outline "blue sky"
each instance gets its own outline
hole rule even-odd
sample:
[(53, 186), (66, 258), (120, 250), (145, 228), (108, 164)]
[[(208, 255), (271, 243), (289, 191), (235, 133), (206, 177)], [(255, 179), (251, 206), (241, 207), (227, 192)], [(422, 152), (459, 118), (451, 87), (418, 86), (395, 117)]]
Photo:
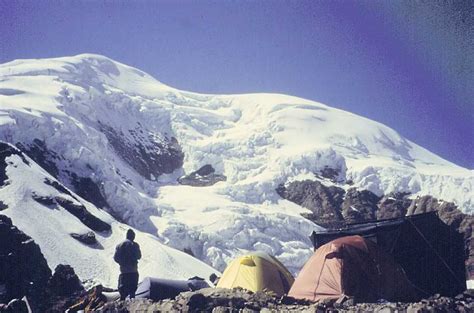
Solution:
[(14, 1), (0, 0), (0, 64), (18, 58), (39, 58), (91, 53), (101, 54), (148, 72), (159, 80), (176, 88), (205, 93), (277, 92), (308, 98), (376, 120), (390, 126), (409, 139), (455, 163), (474, 169), (474, 5), (469, 1), (456, 1), (450, 4), (434, 1), (423, 3), (419, 1), (136, 1)]

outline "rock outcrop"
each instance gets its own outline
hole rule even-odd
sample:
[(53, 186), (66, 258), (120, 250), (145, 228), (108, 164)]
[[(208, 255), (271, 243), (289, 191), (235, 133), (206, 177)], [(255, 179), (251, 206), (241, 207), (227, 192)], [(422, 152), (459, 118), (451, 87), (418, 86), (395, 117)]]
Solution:
[(78, 299), (85, 291), (79, 279), (71, 266), (59, 264), (56, 268), (53, 275), (38, 245), (27, 235), (12, 224), (12, 220), (8, 216), (0, 215), (0, 312), (18, 313), (23, 311), (26, 307), (26, 303), (21, 300), (25, 296), (33, 312), (61, 312)]
[(379, 208), (377, 205), (380, 199), (380, 198), (373, 193), (369, 191), (365, 190), (360, 191), (355, 188), (351, 188), (346, 192), (343, 203), (341, 208), (345, 221), (349, 223), (354, 222), (359, 222), (368, 220), (372, 220), (376, 219), (377, 212)]
[(75, 193), (84, 199), (94, 204), (96, 207), (104, 209), (111, 208), (104, 196), (100, 186), (89, 177), (80, 177), (74, 173), (71, 173), (70, 178), (71, 176), (71, 182)]
[(55, 197), (56, 203), (60, 205), (70, 213), (79, 219), (81, 222), (92, 230), (100, 232), (111, 231), (111, 226), (107, 223), (98, 218), (87, 210), (85, 206), (81, 204), (77, 204), (70, 200), (60, 197)]
[(178, 182), (183, 185), (197, 186), (200, 187), (207, 186), (211, 186), (221, 181), (226, 181), (226, 176), (221, 174), (216, 174), (214, 168), (209, 164), (207, 164), (202, 167), (196, 171), (189, 174), (178, 179)]
[(0, 187), (5, 186), (3, 185), (7, 184), (8, 177), (6, 174), (6, 169), (8, 165), (7, 162), (6, 158), (12, 155), (17, 155), (22, 158), (23, 163), (30, 165), (28, 161), (22, 153), (18, 149), (11, 145), (3, 142), (0, 142)]
[(91, 231), (84, 234), (70, 233), (71, 237), (72, 237), (80, 242), (84, 243), (86, 245), (90, 246), (94, 246), (98, 245), (98, 242), (96, 238), (95, 233)]
[(341, 209), (344, 198), (345, 191), (341, 188), (334, 186), (326, 186), (318, 181), (305, 180), (293, 182), (286, 186), (282, 184), (275, 191), (283, 198), (309, 209), (312, 213), (305, 216), (311, 220), (325, 227), (330, 227), (330, 226), (344, 221)]
[(409, 193), (392, 193), (383, 196), (380, 200), (378, 204), (378, 209), (376, 218), (379, 220), (394, 218), (405, 216), (408, 208), (413, 200), (408, 199)]
[(67, 265), (60, 264), (56, 266), (54, 273), (48, 282), (48, 286), (50, 294), (63, 297), (67, 296), (71, 296), (75, 294), (84, 292), (85, 290), (80, 281), (74, 270), (71, 266)]
[(48, 297), (46, 292), (48, 280), (51, 276), (51, 271), (38, 245), (28, 236), (13, 225), (11, 219), (3, 215), (0, 215), (0, 285), (4, 286), (5, 293), (0, 295), (0, 303), (7, 303), (13, 299), (20, 299), (25, 295), (32, 306), (40, 312), (42, 312)]
[(326, 166), (317, 173), (317, 175), (322, 177), (328, 179), (333, 182), (339, 182), (339, 176), (341, 171), (338, 169), (336, 169)]
[(121, 130), (116, 129), (99, 121), (99, 125), (101, 132), (105, 134), (110, 144), (118, 155), (127, 163), (141, 175), (147, 179), (153, 180), (157, 177), (164, 173), (170, 173), (183, 165), (184, 154), (176, 138), (159, 135), (148, 130), (142, 125), (137, 125), (135, 129)]
[(58, 178), (59, 172), (56, 163), (62, 158), (54, 152), (49, 149), (44, 141), (36, 138), (29, 144), (17, 143), (16, 146), (17, 147), (55, 178)]

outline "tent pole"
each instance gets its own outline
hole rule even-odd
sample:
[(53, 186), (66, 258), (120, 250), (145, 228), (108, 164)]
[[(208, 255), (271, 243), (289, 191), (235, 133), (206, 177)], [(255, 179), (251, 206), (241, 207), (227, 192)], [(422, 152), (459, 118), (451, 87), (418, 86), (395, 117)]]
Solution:
[(410, 223), (427, 244), (429, 247), (436, 255), (442, 262), (449, 271), (456, 281), (461, 284), (461, 283), (454, 272), (446, 262), (438, 253), (432, 246), (430, 243), (423, 234), (417, 227), (409, 218), (408, 220)]

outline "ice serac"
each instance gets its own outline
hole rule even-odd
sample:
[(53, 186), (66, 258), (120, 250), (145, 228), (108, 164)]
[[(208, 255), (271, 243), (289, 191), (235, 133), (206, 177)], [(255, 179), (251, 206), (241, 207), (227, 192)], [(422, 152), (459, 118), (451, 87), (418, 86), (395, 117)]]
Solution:
[[(227, 261), (246, 250), (263, 250), (276, 256), (295, 273), (311, 253), (311, 245), (307, 236), (316, 226), (300, 215), (311, 211), (280, 197), (275, 190), (281, 185), (288, 187), (293, 182), (313, 181), (343, 189), (354, 188), (352, 206), (347, 203), (343, 213), (358, 218), (373, 215), (372, 198), (365, 198), (364, 189), (379, 197), (393, 193), (408, 193), (413, 197), (428, 195), (454, 203), (466, 213), (472, 214), (474, 199), (474, 172), (446, 161), (401, 136), (395, 131), (377, 122), (306, 99), (276, 94), (206, 95), (177, 90), (158, 81), (146, 73), (102, 56), (88, 54), (71, 57), (37, 60), (18, 60), (0, 65), (0, 139), (20, 147), (63, 185), (105, 210), (117, 219), (158, 237), (162, 241), (181, 249), (185, 249), (222, 270)], [(209, 182), (195, 171), (210, 164), (220, 178)], [(89, 179), (89, 192), (81, 193), (74, 177)], [(387, 215), (400, 215), (398, 207), (393, 205)], [(177, 183), (179, 177), (188, 179), (188, 186)], [(82, 244), (68, 235), (75, 244)]]

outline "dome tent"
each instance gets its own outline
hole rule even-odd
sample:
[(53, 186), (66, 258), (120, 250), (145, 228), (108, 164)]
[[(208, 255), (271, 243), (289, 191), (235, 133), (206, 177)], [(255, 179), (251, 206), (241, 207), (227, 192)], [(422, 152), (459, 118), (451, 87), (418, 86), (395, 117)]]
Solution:
[(397, 218), (351, 224), (341, 229), (329, 230), (322, 230), (312, 233), (311, 237), (315, 250), (335, 239), (347, 236), (358, 235), (377, 243), (379, 247), (392, 256), (397, 263), (402, 267), (409, 280), (418, 288), (424, 291), (427, 295), (438, 294), (445, 296), (455, 296), (462, 292), (466, 289), (465, 242), (462, 234), (453, 227), (448, 225), (441, 220), (435, 211), (421, 214), (405, 216)]
[(231, 288), (240, 287), (254, 292), (266, 290), (275, 292), (279, 296), (287, 293), (294, 281), (294, 279), (290, 272), (274, 257), (259, 251), (238, 257), (231, 262), (227, 267), (219, 281), (216, 287), (225, 288)]
[(299, 273), (289, 293), (291, 297), (313, 301), (325, 299), (336, 299), (344, 295), (354, 297), (357, 302), (372, 302), (382, 299), (393, 301), (410, 301), (417, 298), (419, 292), (411, 283), (400, 266), (395, 262), (391, 256), (378, 247), (375, 243), (360, 236), (347, 236), (332, 241), (318, 248)]

